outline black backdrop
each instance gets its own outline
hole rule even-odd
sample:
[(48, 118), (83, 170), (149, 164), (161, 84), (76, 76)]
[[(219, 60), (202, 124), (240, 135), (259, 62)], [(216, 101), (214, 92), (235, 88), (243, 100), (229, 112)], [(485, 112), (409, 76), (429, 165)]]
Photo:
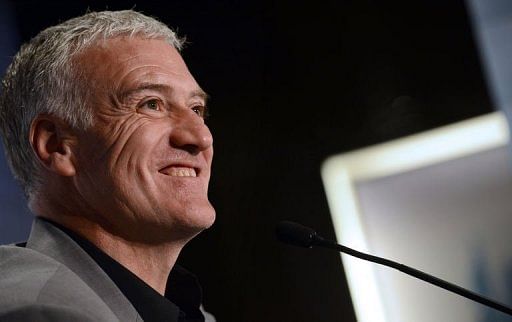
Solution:
[(273, 233), (275, 223), (283, 219), (292, 219), (314, 227), (328, 238), (335, 238), (319, 173), (322, 160), (332, 154), (366, 146), (492, 111), (482, 75), (464, 1), (377, 1), (365, 0), (343, 1), (131, 1), (11, 1), (21, 40), (26, 40), (45, 27), (91, 10), (134, 8), (159, 18), (188, 37), (189, 45), (183, 55), (196, 79), (212, 97), (209, 124), (215, 138), (215, 160), (210, 192), (211, 199), (217, 210), (217, 220), (214, 226), (189, 244), (180, 258), (181, 263), (199, 275), (204, 288), (205, 307), (223, 321), (355, 321), (339, 255), (327, 251), (297, 249), (276, 243)]

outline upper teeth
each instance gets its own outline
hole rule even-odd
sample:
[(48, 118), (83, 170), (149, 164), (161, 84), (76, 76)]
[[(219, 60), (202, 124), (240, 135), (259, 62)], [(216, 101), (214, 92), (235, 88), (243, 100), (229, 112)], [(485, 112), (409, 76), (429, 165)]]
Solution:
[(168, 167), (170, 168), (166, 169), (165, 173), (171, 176), (190, 177), (197, 177), (196, 172), (194, 168), (184, 167)]

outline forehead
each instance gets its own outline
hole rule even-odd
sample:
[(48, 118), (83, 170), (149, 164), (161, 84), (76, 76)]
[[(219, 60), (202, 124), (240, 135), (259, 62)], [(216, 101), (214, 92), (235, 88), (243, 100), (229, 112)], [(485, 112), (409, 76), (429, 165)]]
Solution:
[(145, 39), (134, 37), (118, 37), (113, 39), (101, 40), (83, 51), (77, 57), (77, 61), (80, 68), (96, 88), (101, 87), (116, 89), (135, 83), (142, 82), (174, 83), (181, 86), (190, 87), (198, 87), (181, 56), (175, 48), (163, 40), (155, 39)]

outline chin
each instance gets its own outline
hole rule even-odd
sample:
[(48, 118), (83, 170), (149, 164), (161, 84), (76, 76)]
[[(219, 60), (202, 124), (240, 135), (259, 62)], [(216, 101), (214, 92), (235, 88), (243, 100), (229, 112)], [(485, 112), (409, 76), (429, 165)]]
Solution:
[(148, 243), (160, 243), (171, 242), (181, 240), (186, 242), (191, 239), (202, 231), (212, 226), (216, 218), (216, 214), (215, 210), (207, 198), (195, 198), (180, 202), (176, 202), (176, 199), (169, 199), (162, 203), (157, 207), (151, 209), (148, 207), (140, 208), (136, 212), (135, 221), (130, 225), (122, 225), (128, 232), (132, 239)]
[(194, 209), (191, 211), (187, 211), (185, 219), (185, 226), (186, 226), (198, 232), (202, 231), (202, 230), (210, 228), (214, 222), (216, 217), (216, 213), (213, 207), (211, 205), (208, 207), (203, 207), (199, 209)]
[(196, 205), (191, 207), (188, 207), (182, 211), (176, 212), (176, 210), (167, 213), (173, 213), (168, 218), (170, 220), (162, 224), (165, 226), (160, 229), (166, 230), (168, 234), (174, 238), (178, 238), (191, 239), (202, 231), (211, 227), (215, 221), (216, 215), (215, 210), (208, 201), (208, 203), (200, 207)]

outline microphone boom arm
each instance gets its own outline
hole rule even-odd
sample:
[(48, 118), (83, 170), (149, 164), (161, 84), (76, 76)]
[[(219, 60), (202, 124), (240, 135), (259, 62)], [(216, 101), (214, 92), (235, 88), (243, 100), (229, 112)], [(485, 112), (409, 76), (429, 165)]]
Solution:
[(338, 244), (331, 240), (327, 240), (320, 236), (312, 229), (293, 222), (283, 221), (277, 225), (276, 230), (277, 238), (282, 242), (301, 247), (310, 248), (314, 246), (318, 246), (335, 250), (361, 259), (392, 268), (419, 279), (464, 297), (512, 316), (512, 309), (505, 305), (475, 293), (459, 286), (413, 268), (388, 259), (364, 253), (342, 245)]
[(426, 282), (442, 288), (487, 306), (495, 309), (512, 316), (512, 309), (502, 304), (454, 284), (441, 279), (400, 263), (391, 260), (361, 252), (325, 239), (314, 233), (312, 246), (319, 246), (337, 250), (348, 255), (396, 269), (404, 273), (422, 280)]

